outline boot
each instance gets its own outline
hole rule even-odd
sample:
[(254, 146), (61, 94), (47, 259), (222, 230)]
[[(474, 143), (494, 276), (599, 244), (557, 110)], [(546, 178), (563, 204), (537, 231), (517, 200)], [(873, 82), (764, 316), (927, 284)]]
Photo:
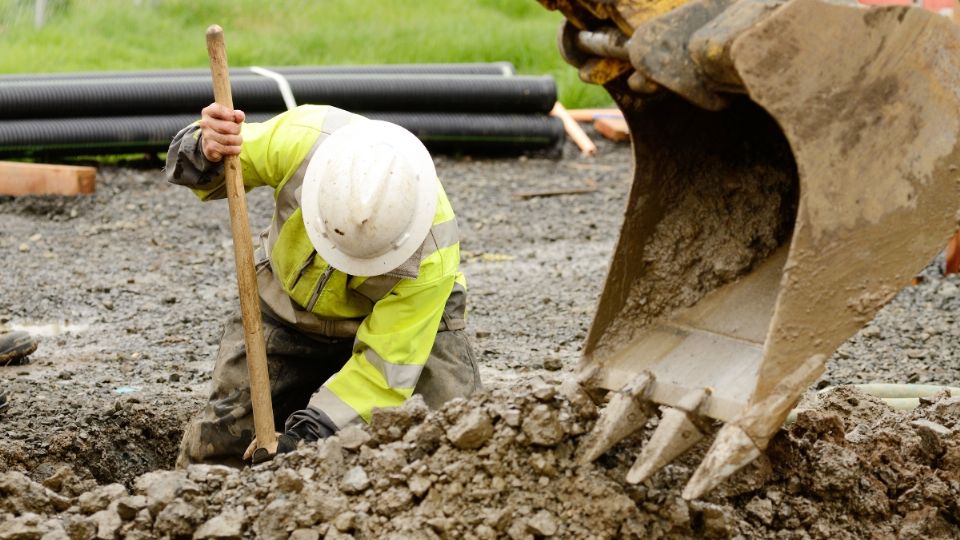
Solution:
[(27, 364), (29, 361), (27, 357), (37, 349), (37, 342), (29, 333), (21, 331), (13, 331), (0, 336), (0, 366), (19, 365)]

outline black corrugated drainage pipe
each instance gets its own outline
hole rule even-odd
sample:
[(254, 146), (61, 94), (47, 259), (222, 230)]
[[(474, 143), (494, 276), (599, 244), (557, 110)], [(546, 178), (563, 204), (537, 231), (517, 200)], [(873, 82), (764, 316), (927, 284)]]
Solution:
[[(264, 68), (285, 75), (310, 75), (314, 74), (337, 75), (361, 74), (374, 75), (393, 75), (398, 74), (421, 75), (477, 75), (510, 76), (516, 75), (515, 67), (509, 62), (494, 62), (488, 63), (416, 64), (397, 64), (325, 66), (289, 66)], [(93, 79), (147, 78), (154, 77), (169, 78), (210, 77), (210, 70), (205, 68), (190, 69), (137, 71), (77, 72), (43, 73), (37, 74), (12, 74), (0, 75), (0, 82), (31, 81), (55, 81)], [(235, 68), (230, 70), (231, 77), (255, 74), (250, 68)]]
[[(78, 118), (0, 121), (0, 157), (19, 157), (65, 155), (86, 155), (165, 151), (175, 133), (198, 118), (196, 114), (162, 116), (131, 116), (107, 118)], [(555, 118), (542, 115), (366, 112), (365, 116), (397, 123), (417, 135), (432, 152), (446, 152), (516, 154), (531, 150), (550, 150), (560, 145), (564, 137), (562, 123)], [(256, 122), (271, 118), (273, 114), (250, 114), (247, 121)]]
[[(489, 76), (405, 75), (293, 75), (286, 77), (297, 103), (323, 103), (354, 111), (430, 111), (516, 113), (547, 113), (556, 101), (556, 84), (550, 76), (521, 76), (511, 77)], [(194, 113), (213, 101), (209, 76), (193, 78), (129, 78), (105, 81), (96, 79), (67, 81), (15, 82), (0, 84), (0, 118), (8, 119), (176, 114)], [(231, 79), (235, 106), (248, 112), (280, 111), (286, 108), (275, 80), (256, 75), (244, 75)]]

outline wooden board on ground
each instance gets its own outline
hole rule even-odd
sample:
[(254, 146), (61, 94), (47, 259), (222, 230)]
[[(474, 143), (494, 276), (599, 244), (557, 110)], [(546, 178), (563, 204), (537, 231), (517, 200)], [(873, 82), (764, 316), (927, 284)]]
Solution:
[(608, 139), (619, 142), (626, 141), (630, 138), (628, 128), (626, 122), (623, 118), (607, 117), (599, 117), (594, 122), (594, 126), (595, 130)]
[(599, 117), (617, 117), (622, 118), (622, 112), (617, 108), (593, 108), (589, 109), (573, 109), (567, 110), (573, 119), (579, 122), (590, 122)]
[(73, 195), (94, 193), (96, 183), (96, 171), (94, 167), (0, 161), (0, 195), (8, 195), (17, 196), (35, 194)]

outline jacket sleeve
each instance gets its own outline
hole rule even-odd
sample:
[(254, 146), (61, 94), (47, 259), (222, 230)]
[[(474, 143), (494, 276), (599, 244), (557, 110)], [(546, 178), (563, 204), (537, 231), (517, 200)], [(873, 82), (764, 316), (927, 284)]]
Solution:
[(169, 147), (166, 160), (165, 173), (169, 182), (195, 189), (212, 189), (223, 184), (224, 178), (223, 166), (222, 162), (211, 162), (203, 155), (200, 140), (201, 129), (198, 121), (180, 130), (174, 137)]
[(399, 406), (412, 395), (432, 349), (447, 299), (454, 285), (455, 276), (450, 275), (428, 283), (419, 283), (415, 280), (404, 280), (388, 295), (376, 303), (371, 314), (364, 320), (358, 331), (351, 358), (338, 373), (329, 379), (310, 401), (310, 405), (323, 411), (339, 429), (362, 420), (368, 422), (374, 408), (393, 407)]
[[(247, 191), (255, 187), (268, 186), (277, 189), (295, 172), (318, 137), (319, 130), (299, 121), (305, 112), (298, 107), (261, 123), (244, 123), (241, 128), (243, 141), (240, 159), (244, 184)], [(226, 197), (224, 167), (222, 162), (211, 162), (203, 156), (201, 132), (198, 121), (181, 130), (174, 138), (169, 148), (165, 169), (168, 181), (191, 188), (202, 201)]]

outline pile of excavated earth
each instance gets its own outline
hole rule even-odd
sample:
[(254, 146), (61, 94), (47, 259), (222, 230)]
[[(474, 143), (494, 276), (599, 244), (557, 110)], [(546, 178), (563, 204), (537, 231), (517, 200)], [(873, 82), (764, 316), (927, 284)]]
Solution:
[[(400, 409), (376, 413), (369, 427), (353, 428), (268, 463), (244, 469), (204, 466), (172, 471), (182, 426), (205, 400), (222, 323), (237, 307), (227, 209), (223, 201), (202, 205), (186, 190), (166, 184), (158, 169), (102, 168), (96, 193), (87, 197), (28, 197), (0, 199), (0, 247), (7, 263), (0, 268), (0, 327), (33, 331), (41, 341), (28, 366), (0, 366), (0, 382), (11, 403), (0, 419), (0, 538), (382, 538), (611, 538), (615, 537), (952, 538), (960, 535), (960, 400), (943, 396), (924, 401), (916, 411), (896, 412), (878, 400), (846, 388), (805, 402), (810, 409), (774, 438), (766, 455), (701, 500), (685, 502), (679, 494), (708, 447), (707, 440), (641, 485), (625, 484), (625, 475), (657, 419), (591, 464), (578, 464), (577, 447), (596, 419), (598, 409), (573, 383), (580, 351), (603, 282), (631, 179), (630, 148), (601, 142), (601, 160), (579, 159), (569, 147), (562, 158), (498, 159), (439, 158), (437, 166), (461, 224), (463, 269), (470, 286), (468, 329), (487, 390), (430, 412), (417, 400)], [(960, 279), (942, 276), (936, 260), (873, 321), (837, 350), (818, 386), (865, 382), (954, 384), (960, 377)], [(253, 191), (249, 201), (254, 229), (266, 226), (272, 210), (270, 192)]]
[(705, 449), (701, 446), (642, 485), (627, 485), (621, 480), (630, 464), (631, 447), (643, 441), (647, 429), (595, 464), (579, 465), (576, 459), (577, 442), (598, 415), (595, 405), (571, 383), (560, 387), (541, 382), (508, 391), (497, 391), (450, 403), (441, 410), (430, 413), (419, 399), (399, 409), (376, 413), (369, 427), (356, 427), (265, 464), (241, 470), (220, 466), (195, 465), (184, 470), (151, 472), (134, 479), (130, 487), (117, 483), (97, 487), (76, 479), (68, 465), (40, 483), (19, 472), (0, 473), (0, 538), (177, 538), (218, 539), (247, 537), (312, 539), (322, 538), (645, 538), (666, 536), (816, 538), (870, 537), (949, 538), (960, 532), (960, 398), (934, 397), (910, 413), (895, 412), (876, 399), (844, 387), (821, 398), (815, 409), (801, 413), (794, 425), (774, 438), (766, 458), (746, 469), (705, 499), (687, 502), (676, 495)]

